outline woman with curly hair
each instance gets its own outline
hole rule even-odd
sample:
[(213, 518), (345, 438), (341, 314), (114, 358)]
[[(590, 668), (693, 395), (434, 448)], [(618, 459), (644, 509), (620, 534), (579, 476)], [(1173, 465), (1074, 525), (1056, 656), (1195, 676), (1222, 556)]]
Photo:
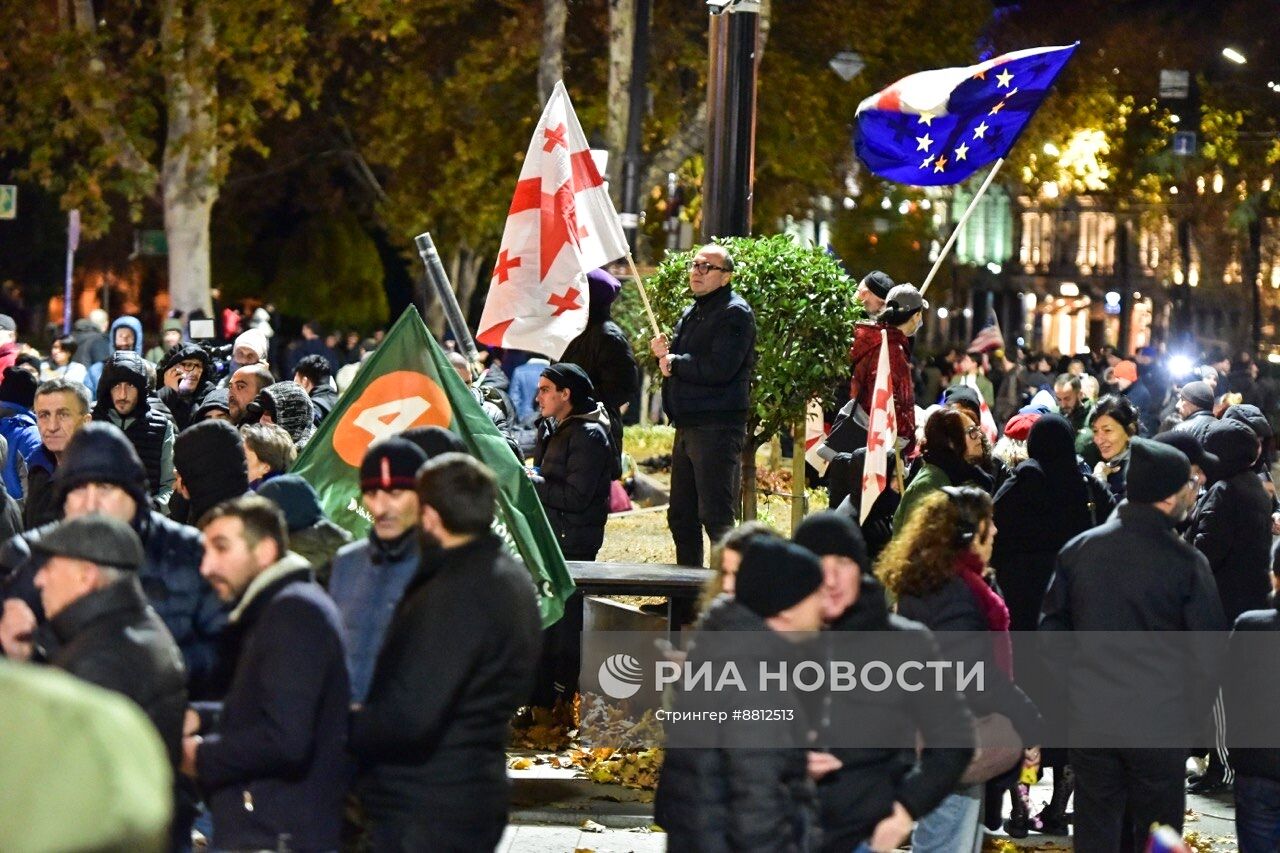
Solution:
[[(898, 613), (935, 631), (945, 658), (981, 665), (989, 675), (985, 690), (969, 689), (964, 696), (976, 718), (998, 713), (1008, 718), (1027, 748), (1027, 759), (1037, 760), (1042, 721), (1036, 707), (1014, 683), (1009, 611), (990, 581), (989, 562), (996, 534), (992, 500), (984, 490), (970, 486), (946, 486), (926, 496), (882, 555), (876, 573), (896, 600)], [(979, 851), (982, 839), (980, 824), (984, 786), (978, 783), (957, 789), (936, 809), (918, 822), (912, 846), (914, 853)], [(1005, 784), (1006, 772), (996, 784)]]
[(922, 463), (906, 487), (893, 519), (894, 531), (901, 530), (911, 517), (912, 510), (926, 496), (945, 486), (973, 484), (990, 493), (993, 489), (992, 477), (966, 460), (974, 449), (969, 442), (981, 442), (981, 430), (965, 413), (951, 409), (941, 409), (934, 412), (925, 423)]

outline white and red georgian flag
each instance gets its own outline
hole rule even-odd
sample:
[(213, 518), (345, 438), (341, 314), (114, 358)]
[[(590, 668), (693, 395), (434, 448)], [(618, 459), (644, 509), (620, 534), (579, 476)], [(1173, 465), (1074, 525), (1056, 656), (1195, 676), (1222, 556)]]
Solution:
[(888, 452), (895, 446), (897, 435), (896, 415), (892, 388), (888, 335), (883, 333), (868, 424), (868, 439), (861, 486), (860, 522), (864, 523), (876, 501), (888, 486)]
[(588, 310), (587, 272), (629, 254), (624, 232), (562, 82), (557, 83), (536, 127), (524, 161), (510, 208), (479, 328), (478, 342), (493, 346), (540, 352), (555, 361), (586, 326)]

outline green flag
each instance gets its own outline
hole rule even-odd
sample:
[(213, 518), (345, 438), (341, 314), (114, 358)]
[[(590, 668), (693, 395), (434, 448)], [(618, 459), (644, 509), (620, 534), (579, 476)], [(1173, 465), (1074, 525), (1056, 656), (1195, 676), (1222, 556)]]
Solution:
[(315, 486), (328, 517), (358, 537), (367, 534), (371, 521), (362, 503), (358, 472), (361, 461), (370, 443), (414, 427), (436, 425), (450, 430), (459, 436), (472, 454), (494, 471), (499, 485), (496, 530), (527, 566), (538, 590), (543, 626), (557, 622), (574, 587), (556, 539), (534, 489), (520, 463), (427, 330), (415, 307), (409, 306), (366, 362), (291, 469)]

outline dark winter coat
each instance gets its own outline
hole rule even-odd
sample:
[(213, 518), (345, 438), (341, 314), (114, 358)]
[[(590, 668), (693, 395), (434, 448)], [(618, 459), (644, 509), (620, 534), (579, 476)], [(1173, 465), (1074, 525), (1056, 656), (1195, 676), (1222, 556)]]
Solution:
[(1235, 421), (1217, 421), (1206, 434), (1205, 449), (1219, 458), (1219, 463), (1208, 472), (1212, 481), (1197, 503), (1187, 538), (1209, 561), (1227, 619), (1232, 622), (1241, 612), (1265, 607), (1267, 594), (1270, 590), (1271, 500), (1252, 468), (1258, 452), (1258, 439), (1246, 425)]
[(1046, 415), (1033, 426), (1027, 448), (1032, 457), (1018, 465), (1010, 479), (997, 491), (994, 502), (994, 520), (998, 531), (990, 561), (1010, 613), (1010, 631), (1036, 631), (1043, 599), (1060, 548), (1076, 535), (1109, 518), (1114, 505), (1108, 489), (1093, 476), (1079, 473), (1070, 425), (1058, 415)]
[[(1173, 519), (1151, 505), (1124, 502), (1107, 522), (1074, 538), (1061, 550), (1043, 604), (1039, 630), (1089, 632), (1226, 631), (1227, 624), (1207, 558), (1176, 536)], [(1105, 735), (1116, 730), (1116, 709), (1142, 707), (1145, 713), (1135, 719), (1148, 735), (1182, 735), (1208, 711), (1216, 690), (1219, 661), (1198, 645), (1194, 656), (1182, 656), (1170, 643), (1169, 657), (1143, 667), (1134, 666), (1133, 658), (1096, 656), (1070, 666), (1067, 687), (1071, 696), (1088, 696), (1088, 704), (1070, 708), (1072, 733)], [(1185, 675), (1183, 682), (1166, 677), (1171, 669)]]
[(1043, 722), (1037, 708), (1026, 695), (997, 664), (995, 643), (999, 639), (989, 625), (972, 590), (959, 576), (954, 576), (939, 588), (924, 596), (902, 595), (897, 602), (898, 615), (924, 625), (935, 633), (945, 658), (967, 662), (971, 666), (981, 663), (987, 675), (985, 688), (965, 691), (965, 700), (975, 717), (1000, 714), (1008, 718), (1026, 746), (1037, 745), (1041, 742)]
[[(1264, 609), (1247, 611), (1237, 616), (1229, 644), (1228, 656), (1231, 663), (1227, 668), (1223, 686), (1226, 715), (1231, 724), (1227, 730), (1231, 766), (1237, 775), (1260, 777), (1280, 782), (1280, 747), (1258, 747), (1257, 732), (1274, 732), (1276, 707), (1280, 707), (1280, 679), (1276, 678), (1277, 667), (1276, 646), (1274, 639), (1267, 638), (1267, 632), (1280, 632), (1280, 604), (1274, 603)], [(1253, 733), (1254, 737), (1246, 740), (1243, 733)], [(1254, 744), (1248, 747), (1236, 745), (1241, 742)]]
[[(792, 711), (793, 724), (786, 727), (777, 722), (762, 723), (765, 733), (743, 724), (720, 727), (721, 742), (714, 746), (667, 748), (655, 800), (655, 820), (666, 831), (670, 853), (739, 853), (743, 851), (807, 851), (820, 849), (820, 833), (815, 788), (808, 776), (804, 733), (810, 722), (794, 691), (768, 696), (780, 703), (778, 709)], [(765, 632), (769, 630), (759, 616), (725, 595), (713, 603), (701, 622), (700, 631)], [(719, 646), (713, 655), (700, 656), (696, 644), (691, 650), (688, 665), (695, 668), (707, 661), (716, 672), (728, 662)], [(692, 694), (681, 694), (675, 702), (678, 710), (696, 711), (700, 704)], [(739, 663), (740, 672), (755, 672), (756, 663)], [(781, 655), (789, 650), (779, 644)], [(776, 644), (788, 643), (779, 636)]]
[(751, 307), (728, 284), (696, 299), (684, 312), (674, 331), (669, 348), (671, 375), (663, 384), (663, 407), (676, 428), (710, 425), (743, 426), (747, 423), (752, 372), (756, 359), (756, 323)]
[(61, 516), (62, 506), (58, 493), (53, 484), (53, 476), (57, 466), (57, 461), (54, 455), (42, 445), (28, 460), (27, 493), (23, 505), (23, 529), (28, 530), (56, 520)]
[(1218, 420), (1211, 411), (1201, 409), (1196, 411), (1176, 425), (1173, 429), (1191, 433), (1202, 445), (1207, 432)]
[(78, 346), (71, 360), (86, 367), (99, 363), (110, 355), (112, 347), (105, 334), (90, 320), (84, 318), (74, 322), (72, 328), (72, 335)]
[(344, 803), (350, 780), (349, 761), (345, 751), (350, 694), (340, 621), (335, 605), (310, 578), (310, 568), (297, 554), (289, 554), (258, 577), (234, 612), (229, 639), (238, 650), (234, 680), (219, 710), (201, 715), (204, 726), (216, 723), (197, 752), (197, 777), (211, 810), (220, 849), (338, 850)]
[[(915, 692), (854, 690), (839, 695), (839, 700), (825, 703), (815, 722), (818, 733), (817, 749), (840, 733), (859, 730), (898, 732), (898, 736), (886, 742), (909, 742), (918, 730), (925, 745), (918, 758), (914, 749), (833, 747), (828, 750), (842, 762), (841, 768), (820, 780), (817, 789), (821, 805), (824, 850), (847, 853), (869, 838), (877, 823), (891, 814), (894, 802), (900, 802), (916, 819), (933, 810), (957, 785), (972, 756), (972, 747), (959, 746), (973, 740), (973, 717), (957, 693), (949, 697)], [(872, 576), (864, 573), (856, 602), (829, 627), (836, 642), (840, 632), (891, 632), (903, 638), (903, 653), (911, 660), (933, 660), (940, 655), (932, 634), (924, 626), (888, 612), (883, 586)]]
[(147, 714), (159, 733), (175, 766), (180, 756), (183, 717), (187, 704), (186, 680), (182, 656), (162, 621), (147, 603), (136, 577), (127, 577), (77, 599), (42, 626), (35, 635), (36, 656), (88, 682), (129, 697)]
[[(173, 487), (172, 445), (175, 433), (174, 421), (166, 408), (158, 399), (147, 395), (148, 376), (143, 358), (132, 351), (117, 351), (105, 364), (96, 404), (92, 412), (93, 420), (113, 423), (123, 431), (133, 445), (146, 470), (148, 481), (147, 488), (153, 498), (160, 498), (166, 504)], [(111, 391), (114, 386), (121, 383), (128, 383), (138, 390), (138, 404), (127, 416), (121, 417), (114, 408)]]
[[(573, 363), (583, 368), (591, 380), (596, 398), (604, 403), (611, 416), (619, 414), (621, 407), (632, 400), (640, 385), (639, 372), (629, 340), (617, 324), (606, 318), (602, 320), (590, 320), (585, 330), (569, 344), (560, 360)], [(617, 434), (621, 436), (620, 425)]]
[(447, 820), (456, 815), (433, 814), (432, 804), (466, 798), (478, 816), (495, 814), (504, 822), (509, 798), (504, 754), (510, 717), (531, 693), (542, 633), (535, 591), (527, 569), (510, 556), (497, 536), (487, 533), (466, 544), (439, 552), (439, 557), (410, 584), (388, 632), (375, 672), (368, 699), (351, 722), (351, 749), (362, 765), (359, 788), (364, 806), (375, 823)]
[[(220, 636), (226, 623), (226, 610), (199, 571), (203, 550), (199, 532), (189, 526), (179, 524), (153, 511), (145, 510), (132, 523), (143, 544), (146, 559), (137, 576), (148, 600), (181, 650), (187, 671), (189, 690), (193, 699), (205, 698), (217, 692), (216, 675), (218, 668)], [(32, 556), (31, 544), (46, 535), (54, 525), (50, 524), (21, 533), (0, 546), (0, 578), (7, 577), (3, 598), (22, 598), (39, 618), (43, 620), (43, 607), (33, 579), (41, 563)]]
[(534, 455), (535, 464), (540, 470), (534, 484), (562, 550), (569, 559), (593, 560), (602, 544), (608, 514), (611, 482), (621, 475), (617, 452), (612, 443), (608, 416), (600, 403), (591, 408), (572, 414), (557, 424), (548, 435), (541, 429)]
[(314, 423), (318, 426), (333, 410), (336, 406), (338, 401), (338, 392), (327, 383), (314, 388), (309, 392), (314, 418)]

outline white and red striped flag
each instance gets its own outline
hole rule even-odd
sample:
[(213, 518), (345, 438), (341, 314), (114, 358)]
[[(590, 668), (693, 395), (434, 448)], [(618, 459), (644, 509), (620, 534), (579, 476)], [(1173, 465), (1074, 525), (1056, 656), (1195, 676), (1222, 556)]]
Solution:
[(888, 486), (888, 453), (895, 446), (897, 435), (897, 423), (890, 372), (888, 334), (882, 334), (881, 347), (876, 371), (871, 410), (869, 414), (867, 449), (862, 476), (861, 493), (860, 522), (864, 523), (876, 501)]
[(479, 329), (478, 341), (487, 345), (533, 351), (557, 360), (569, 343), (585, 329), (588, 311), (587, 272), (629, 254), (626, 238), (564, 86), (560, 81), (548, 100), (529, 145), (512, 200)]

